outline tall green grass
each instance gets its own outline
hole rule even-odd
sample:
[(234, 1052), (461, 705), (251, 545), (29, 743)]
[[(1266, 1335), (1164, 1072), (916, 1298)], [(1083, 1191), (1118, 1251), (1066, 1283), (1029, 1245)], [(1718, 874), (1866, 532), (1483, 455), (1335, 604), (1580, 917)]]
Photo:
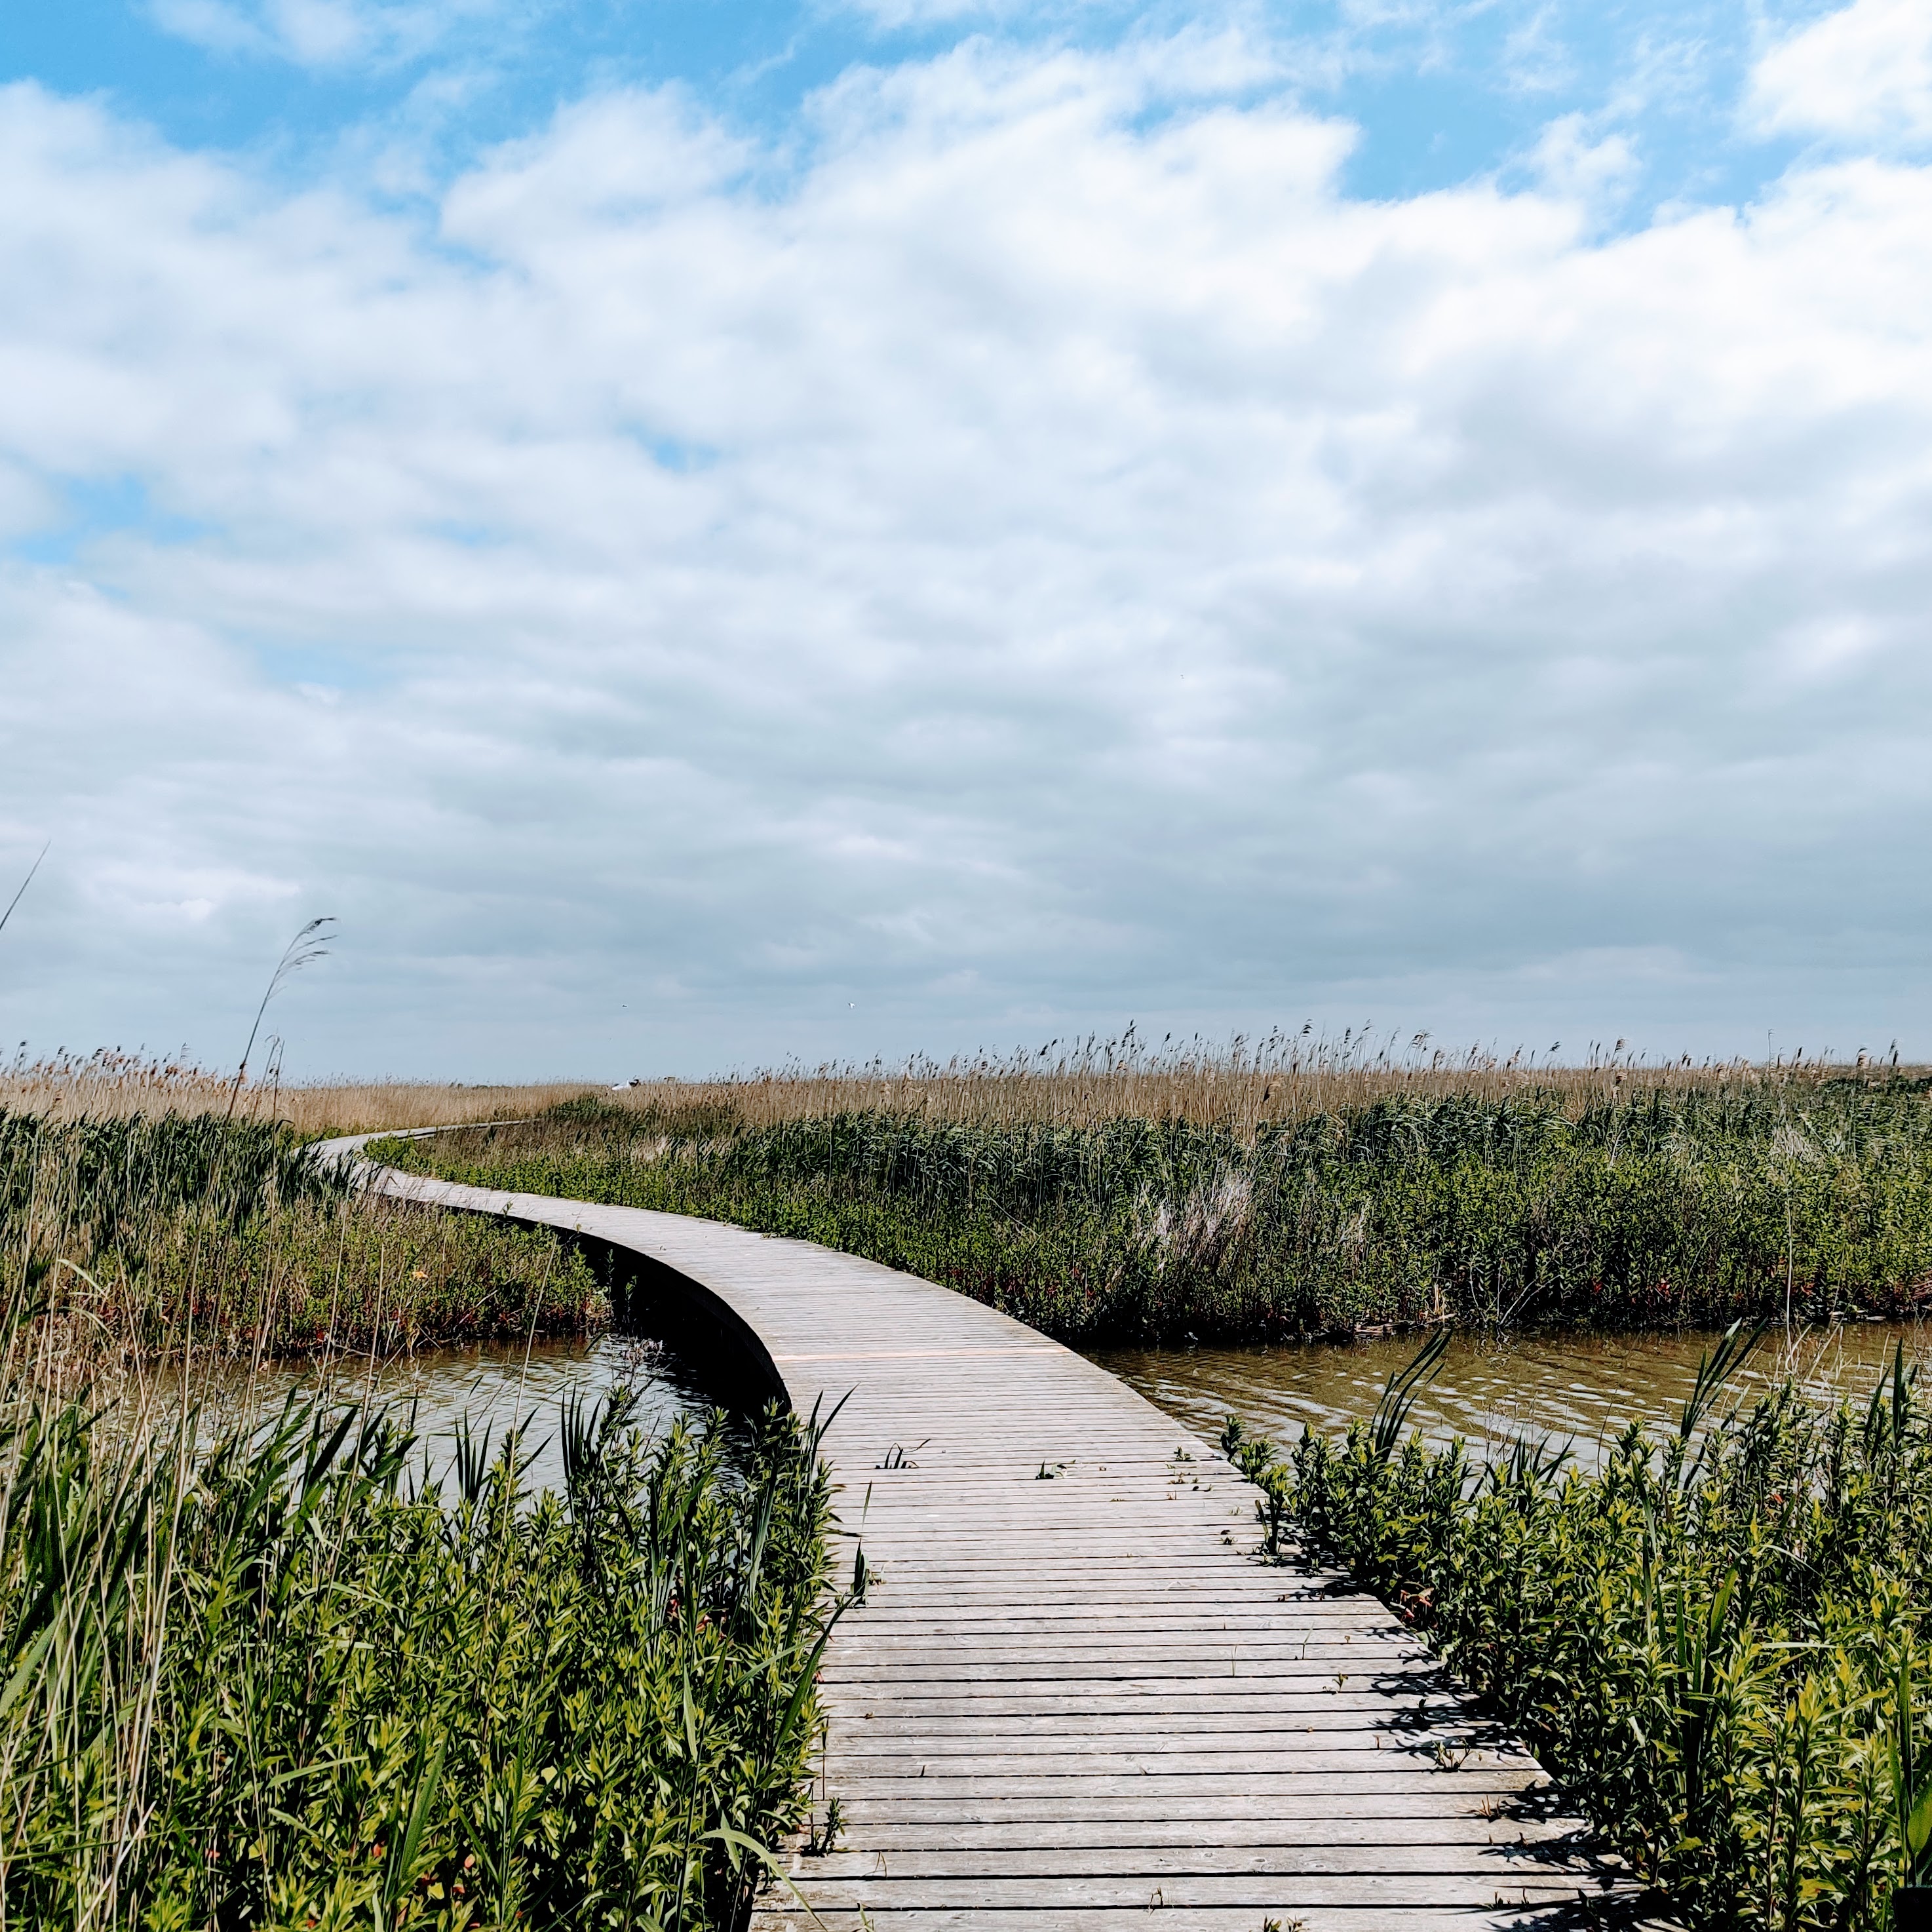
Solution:
[(164, 1355), (190, 1339), (228, 1358), (284, 1357), (329, 1351), (382, 1355), (494, 1340), (517, 1341), (596, 1331), (608, 1321), (608, 1297), (582, 1254), (554, 1233), (376, 1198), (355, 1198), (267, 1211), (238, 1228), (208, 1228), (193, 1216), (179, 1216), (149, 1232), (136, 1266), (118, 1254), (89, 1282), (71, 1282), (68, 1305), (93, 1310), (128, 1346)]
[(72, 1346), (154, 1357), (198, 1350), (235, 1359), (342, 1350), (379, 1354), (470, 1341), (586, 1332), (607, 1318), (608, 1300), (583, 1257), (554, 1234), (363, 1196), (287, 1132), (273, 1126), (183, 1115), (64, 1121), (0, 1112), (0, 1251), (28, 1292), (65, 1318)]
[(1679, 1426), (1656, 1436), (1633, 1426), (1600, 1469), (1582, 1472), (1546, 1444), (1479, 1462), (1460, 1442), (1436, 1450), (1404, 1430), (1404, 1402), (1426, 1364), (1340, 1440), (1306, 1432), (1284, 1461), (1232, 1419), (1222, 1446), (1262, 1487), (1268, 1548), (1279, 1560), (1337, 1562), (1419, 1629), (1510, 1729), (1526, 1737), (1576, 1804), (1701, 1928), (1803, 1932), (1886, 1932), (1894, 1886), (1932, 1876), (1932, 1780), (1922, 1762), (1932, 1712), (1932, 1640), (1924, 1611), (1932, 1573), (1932, 1409), (1901, 1359), (1866, 1405), (1823, 1408), (1788, 1388), (1724, 1415), (1713, 1407), (1728, 1361), (1710, 1362)]
[(235, 1227), (274, 1207), (340, 1201), (350, 1192), (346, 1177), (318, 1160), (314, 1150), (272, 1125), (225, 1121), (214, 1115), (66, 1120), (0, 1110), (0, 1220), (10, 1244), (22, 1244), (30, 1256), (59, 1246), (95, 1256), (138, 1240), (157, 1217), (190, 1210), (207, 1222)]
[(566, 1411), (567, 1492), (529, 1503), (518, 1487), (524, 1440), (466, 1447), (453, 1494), (411, 1483), (411, 1438), (383, 1418), (289, 1408), (265, 1428), (195, 1454), (184, 1432), (124, 1436), (77, 1406), (15, 1413), (0, 1429), (0, 1897), (8, 1924), (32, 1928), (731, 1927), (765, 1873), (761, 1852), (796, 1820), (814, 1724), (826, 1489), (811, 1432), (771, 1425), (745, 1478), (733, 1472), (716, 1429), (645, 1442), (620, 1398), (601, 1414)]
[(572, 1101), (530, 1124), (381, 1144), (382, 1158), (460, 1180), (701, 1214), (842, 1247), (956, 1286), (1052, 1334), (1082, 1341), (1170, 1336), (1262, 1339), (1447, 1318), (1487, 1324), (1710, 1323), (1772, 1310), (1812, 1317), (1906, 1311), (1932, 1292), (1932, 1102), (1923, 1080), (1864, 1076), (1783, 1085), (1762, 1080), (1640, 1090), (1572, 1108), (1562, 1096), (1389, 1097), (1360, 1108), (1262, 1124), (1250, 1136), (1184, 1119), (972, 1124), (910, 1114), (841, 1113), (750, 1128), (716, 1099), (682, 1109)]
[[(0, 1115), (0, 1925), (105, 1932), (349, 1932), (349, 1928), (636, 1928), (647, 1932), (724, 1932), (741, 1924), (772, 1846), (799, 1816), (817, 1718), (815, 1670), (837, 1602), (825, 1592), (828, 1486), (814, 1427), (772, 1415), (751, 1431), (722, 1417), (649, 1441), (634, 1426), (634, 1395), (562, 1410), (562, 1493), (526, 1492), (536, 1418), (497, 1444), (460, 1434), (448, 1475), (396, 1418), (360, 1408), (296, 1404), (218, 1431), (254, 1384), (239, 1369), (266, 1352), (392, 1348), (494, 1330), (521, 1335), (596, 1318), (598, 1296), (583, 1261), (551, 1237), (361, 1197), (279, 1131), (191, 1118), (64, 1124)], [(164, 1402), (146, 1370), (158, 1354), (176, 1364)]]

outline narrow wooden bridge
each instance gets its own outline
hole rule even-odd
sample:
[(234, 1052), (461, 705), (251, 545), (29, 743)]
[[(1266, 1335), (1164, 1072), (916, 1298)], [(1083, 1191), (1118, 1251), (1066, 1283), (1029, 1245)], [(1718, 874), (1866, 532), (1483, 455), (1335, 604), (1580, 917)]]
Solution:
[(1646, 1900), (1625, 1874), (1588, 1856), (1575, 1820), (1550, 1814), (1547, 1781), (1534, 1761), (1474, 1719), (1420, 1646), (1382, 1606), (1332, 1575), (1256, 1563), (1252, 1491), (1220, 1455), (1105, 1372), (1003, 1315), (934, 1284), (827, 1249), (676, 1215), (460, 1186), (380, 1170), (374, 1184), (413, 1198), (574, 1231), (634, 1257), (694, 1319), (802, 1410), (850, 1396), (827, 1439), (844, 1534), (861, 1540), (871, 1580), (866, 1600), (838, 1625), (822, 1682), (829, 1727), (815, 1813), (836, 1798), (844, 1827), (829, 1856), (791, 1858), (795, 1898), (774, 1892), (757, 1928), (892, 1932), (1448, 1932), (1450, 1927), (1564, 1928), (1642, 1922)]

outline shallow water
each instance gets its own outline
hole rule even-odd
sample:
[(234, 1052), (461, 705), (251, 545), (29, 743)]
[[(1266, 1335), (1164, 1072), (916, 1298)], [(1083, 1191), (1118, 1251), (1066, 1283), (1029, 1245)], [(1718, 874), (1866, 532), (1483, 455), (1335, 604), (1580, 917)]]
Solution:
[[(1453, 1339), (1442, 1371), (1417, 1401), (1413, 1421), (1436, 1441), (1460, 1434), (1476, 1447), (1500, 1446), (1525, 1435), (1570, 1438), (1586, 1464), (1632, 1419), (1675, 1423), (1690, 1390), (1702, 1355), (1718, 1338), (1709, 1331), (1625, 1336), (1558, 1335)], [(1420, 1338), (1408, 1336), (1248, 1348), (1119, 1348), (1090, 1352), (1091, 1357), (1180, 1421), (1213, 1440), (1232, 1412), (1252, 1431), (1291, 1441), (1304, 1426), (1339, 1434), (1350, 1418), (1372, 1412), (1391, 1373), (1413, 1358)], [(1730, 1386), (1748, 1393), (1790, 1372), (1814, 1392), (1868, 1397), (1902, 1342), (1907, 1362), (1922, 1361), (1932, 1348), (1932, 1323), (1863, 1324), (1797, 1332), (1790, 1342), (1777, 1330)]]
[[(380, 1403), (412, 1426), (418, 1438), (412, 1466), (446, 1484), (454, 1463), (458, 1423), (465, 1419), (476, 1441), (488, 1430), (493, 1450), (513, 1426), (526, 1426), (525, 1486), (530, 1490), (563, 1486), (560, 1412), (568, 1395), (607, 1399), (618, 1388), (632, 1388), (640, 1397), (635, 1420), (648, 1432), (662, 1434), (680, 1416), (703, 1415), (712, 1402), (680, 1358), (661, 1344), (632, 1336), (608, 1335), (596, 1338), (428, 1351), (380, 1362), (339, 1358), (325, 1366), (308, 1360), (265, 1364), (253, 1379), (229, 1378), (208, 1402), (211, 1431), (219, 1430), (250, 1413), (259, 1417), (274, 1413), (290, 1394)], [(164, 1402), (178, 1397), (178, 1386), (163, 1378), (153, 1390)]]
[[(453, 1466), (458, 1420), (496, 1447), (512, 1426), (527, 1424), (526, 1487), (561, 1489), (560, 1408), (567, 1395), (604, 1398), (621, 1387), (638, 1391), (639, 1424), (660, 1433), (681, 1416), (703, 1416), (715, 1402), (683, 1363), (661, 1342), (610, 1334), (600, 1338), (430, 1351), (377, 1363), (339, 1358), (325, 1370), (310, 1360), (266, 1364), (250, 1384), (231, 1380), (210, 1406), (210, 1424), (222, 1427), (250, 1406), (256, 1416), (274, 1411), (290, 1393), (380, 1402), (411, 1421), (419, 1438), (414, 1466), (446, 1483)], [(1715, 1332), (1694, 1330), (1661, 1334), (1454, 1336), (1442, 1370), (1417, 1400), (1412, 1420), (1435, 1441), (1460, 1435), (1478, 1448), (1502, 1446), (1526, 1435), (1571, 1440), (1580, 1461), (1591, 1462), (1630, 1419), (1674, 1424)], [(1162, 1409), (1211, 1441), (1231, 1412), (1254, 1432), (1292, 1441), (1303, 1425), (1334, 1434), (1372, 1411), (1390, 1375), (1413, 1358), (1419, 1338), (1380, 1336), (1351, 1341), (1233, 1348), (1110, 1348), (1088, 1352)], [(1932, 1358), (1932, 1323), (1858, 1324), (1798, 1333), (1790, 1343), (1775, 1330), (1731, 1387), (1745, 1395), (1790, 1372), (1816, 1394), (1867, 1397), (1902, 1344), (1908, 1364)], [(150, 1391), (165, 1402), (176, 1398), (165, 1378)]]

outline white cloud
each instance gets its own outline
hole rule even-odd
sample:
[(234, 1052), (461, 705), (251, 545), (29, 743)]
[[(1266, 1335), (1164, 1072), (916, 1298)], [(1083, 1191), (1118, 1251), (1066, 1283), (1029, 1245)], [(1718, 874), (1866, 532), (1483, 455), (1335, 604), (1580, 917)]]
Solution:
[[(0, 566), (1, 754), (10, 779), (0, 855), (57, 845), (0, 958), (14, 1036), (221, 1038), (250, 967), (308, 910), (342, 916), (346, 941), (289, 1021), (309, 1063), (484, 1071), (671, 1064), (1007, 1038), (1126, 1016), (1209, 1024), (1368, 1003), (1411, 1028), (1692, 1029), (1658, 1046), (1736, 1045), (1814, 1016), (1890, 1036), (1923, 1009), (1925, 921), (1900, 894), (1928, 798), (1932, 381), (1926, 171), (1869, 162), (1797, 172), (1766, 201), (1598, 241), (1573, 195), (1470, 189), (1369, 204), (1340, 191), (1346, 128), (1202, 93), (1214, 59), (1189, 43), (1172, 93), (1154, 56), (1026, 58), (986, 46), (844, 82), (818, 104), (822, 146), (805, 162), (748, 145), (670, 94), (599, 96), (454, 182), (430, 232), (339, 184), (292, 196), (28, 88), (0, 101), (0, 476), (17, 561)], [(48, 562), (50, 506), (83, 478), (134, 478), (140, 504)], [(1840, 905), (1864, 920), (1848, 964)]]
[(1932, 139), (1932, 11), (1920, 0), (1855, 0), (1854, 4), (1831, 13), (1772, 46), (1757, 62), (1752, 74), (1748, 107), (1754, 121), (1766, 131), (1826, 134), (1859, 142), (1920, 143)]
[(1532, 173), (1546, 192), (1558, 198), (1577, 202), (1592, 209), (1607, 209), (1622, 202), (1634, 184), (1639, 164), (1629, 136), (1616, 132), (1593, 137), (1589, 117), (1574, 112), (1558, 118), (1546, 126), (1528, 159)]

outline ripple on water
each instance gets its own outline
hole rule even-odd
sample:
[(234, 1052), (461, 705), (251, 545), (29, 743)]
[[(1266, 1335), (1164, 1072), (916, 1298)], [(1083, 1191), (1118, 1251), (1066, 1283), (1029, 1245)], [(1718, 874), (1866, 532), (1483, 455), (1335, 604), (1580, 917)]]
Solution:
[[(376, 1402), (412, 1423), (419, 1439), (414, 1464), (420, 1470), (425, 1453), (432, 1477), (445, 1480), (453, 1462), (458, 1425), (464, 1419), (477, 1438), (488, 1429), (494, 1449), (512, 1427), (528, 1424), (526, 1487), (562, 1489), (560, 1414), (566, 1396), (607, 1397), (616, 1388), (630, 1386), (639, 1396), (637, 1421), (648, 1432), (662, 1434), (680, 1416), (702, 1416), (713, 1405), (685, 1364), (662, 1343), (608, 1334), (601, 1337), (428, 1351), (376, 1362), (340, 1357), (326, 1364), (303, 1360), (266, 1364), (252, 1379), (229, 1376), (211, 1394), (209, 1419), (219, 1428), (250, 1408), (257, 1415), (276, 1410), (290, 1393)], [(179, 1385), (164, 1378), (154, 1388), (163, 1401), (178, 1398)]]
[[(1435, 1440), (1460, 1434), (1475, 1446), (1498, 1446), (1526, 1435), (1573, 1438), (1579, 1457), (1590, 1462), (1631, 1419), (1674, 1422), (1692, 1388), (1701, 1356), (1718, 1339), (1712, 1330), (1662, 1334), (1454, 1336), (1441, 1372), (1418, 1401), (1414, 1421)], [(1338, 1434), (1352, 1418), (1372, 1412), (1391, 1373), (1414, 1356), (1418, 1337), (1384, 1337), (1246, 1348), (1118, 1348), (1090, 1352), (1092, 1358), (1177, 1419), (1212, 1438), (1232, 1412), (1253, 1431), (1291, 1440), (1303, 1426)], [(1894, 1348), (1903, 1343), (1908, 1363), (1922, 1361), (1932, 1344), (1932, 1323), (1863, 1323), (1797, 1333), (1789, 1346), (1776, 1330), (1735, 1385), (1742, 1390), (1760, 1387), (1790, 1371), (1814, 1390), (1864, 1399), (1892, 1364)]]

